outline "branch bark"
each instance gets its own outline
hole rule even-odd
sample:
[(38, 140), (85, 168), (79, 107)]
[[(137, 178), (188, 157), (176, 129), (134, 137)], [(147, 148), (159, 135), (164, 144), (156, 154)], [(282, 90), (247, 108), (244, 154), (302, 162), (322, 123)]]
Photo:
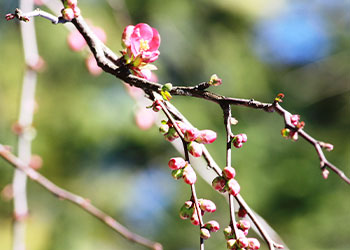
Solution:
[(89, 213), (93, 216), (100, 220), (109, 227), (115, 231), (128, 240), (144, 246), (150, 249), (159, 250), (163, 249), (161, 244), (157, 242), (154, 242), (143, 237), (130, 231), (110, 216), (91, 204), (89, 200), (78, 195), (72, 193), (56, 185), (45, 177), (35, 170), (31, 168), (25, 162), (18, 158), (14, 155), (4, 146), (0, 144), (0, 156), (4, 159), (19, 171), (20, 171), (31, 179), (36, 182), (42, 186), (47, 190), (52, 193), (60, 199), (69, 201)]

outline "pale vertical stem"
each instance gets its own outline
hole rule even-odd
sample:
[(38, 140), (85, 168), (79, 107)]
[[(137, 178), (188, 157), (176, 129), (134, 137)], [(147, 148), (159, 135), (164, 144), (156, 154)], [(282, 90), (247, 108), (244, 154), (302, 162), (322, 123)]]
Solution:
[[(30, 163), (31, 153), (31, 146), (32, 136), (30, 130), (33, 118), (35, 100), (34, 98), (37, 75), (33, 68), (38, 64), (40, 59), (38, 53), (35, 32), (34, 19), (27, 23), (21, 22), (20, 24), (26, 67), (23, 79), (22, 93), (21, 97), (18, 124), (23, 129), (18, 139), (18, 155), (21, 160), (26, 163)], [(26, 221), (25, 219), (28, 213), (26, 186), (27, 177), (21, 170), (15, 170), (13, 181), (14, 203), (14, 214), (13, 237), (13, 250), (26, 250)], [(33, 0), (20, 0), (20, 8), (25, 12), (33, 11)]]

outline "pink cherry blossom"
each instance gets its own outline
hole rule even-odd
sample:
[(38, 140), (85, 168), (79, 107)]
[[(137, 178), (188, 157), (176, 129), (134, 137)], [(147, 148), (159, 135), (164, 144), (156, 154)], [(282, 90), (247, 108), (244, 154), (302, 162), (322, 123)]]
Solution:
[(158, 49), (160, 44), (160, 38), (159, 34), (157, 30), (144, 23), (140, 23), (135, 26), (130, 25), (125, 28), (122, 37), (122, 45), (127, 49), (123, 53), (127, 55), (129, 51), (135, 60), (136, 56), (141, 58), (143, 62), (147, 63), (151, 63), (155, 61), (158, 57), (160, 53)]

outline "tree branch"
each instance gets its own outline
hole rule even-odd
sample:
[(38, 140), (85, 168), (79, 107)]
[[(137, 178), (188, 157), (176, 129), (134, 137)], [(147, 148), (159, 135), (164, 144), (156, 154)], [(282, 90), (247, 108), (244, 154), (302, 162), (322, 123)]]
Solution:
[(160, 243), (154, 242), (147, 239), (130, 231), (110, 216), (105, 213), (90, 203), (91, 202), (87, 199), (67, 191), (59, 187), (43, 176), (35, 170), (31, 168), (25, 163), (10, 152), (4, 146), (0, 144), (0, 156), (17, 169), (25, 173), (29, 178), (38, 183), (50, 192), (59, 198), (69, 201), (78, 206), (95, 217), (100, 220), (115, 231), (128, 240), (139, 244), (154, 250), (162, 250), (162, 247)]

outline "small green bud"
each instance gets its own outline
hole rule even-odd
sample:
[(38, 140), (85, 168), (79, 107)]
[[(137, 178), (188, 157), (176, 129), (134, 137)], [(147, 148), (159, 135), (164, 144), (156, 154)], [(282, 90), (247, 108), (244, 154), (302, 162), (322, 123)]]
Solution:
[(180, 168), (182, 169), (173, 170), (172, 173), (172, 177), (177, 180), (183, 177), (184, 169), (185, 168)]
[(172, 87), (172, 84), (171, 83), (167, 83), (163, 85), (162, 88), (163, 91), (171, 91)]

